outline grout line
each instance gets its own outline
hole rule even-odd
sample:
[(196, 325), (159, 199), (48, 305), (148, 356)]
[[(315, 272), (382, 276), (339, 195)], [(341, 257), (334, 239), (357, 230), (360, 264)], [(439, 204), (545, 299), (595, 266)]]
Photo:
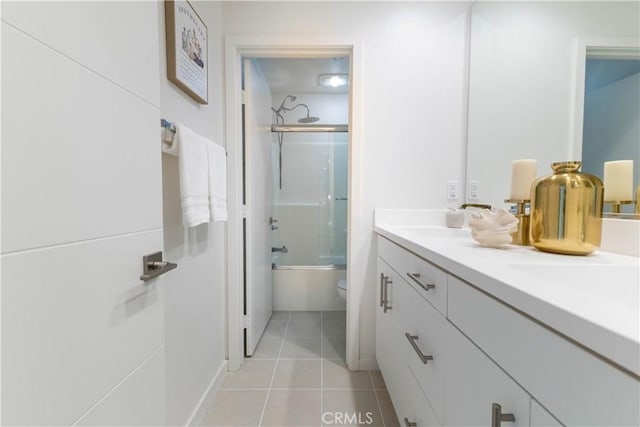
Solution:
[[(382, 412), (380, 403), (376, 389), (375, 388), (373, 389), (375, 398), (379, 412), (381, 420), (382, 420), (383, 426), (386, 426), (386, 422), (384, 416)], [(367, 371), (372, 386), (373, 388), (373, 380), (371, 375), (371, 371)]]
[(284, 332), (283, 337), (278, 355), (278, 360), (277, 358), (272, 375), (269, 387), (265, 401), (259, 421), (258, 426), (261, 426), (263, 421), (264, 416), (269, 399), (275, 376), (284, 344), (290, 321), (291, 321), (292, 314), (290, 311), (287, 321)]

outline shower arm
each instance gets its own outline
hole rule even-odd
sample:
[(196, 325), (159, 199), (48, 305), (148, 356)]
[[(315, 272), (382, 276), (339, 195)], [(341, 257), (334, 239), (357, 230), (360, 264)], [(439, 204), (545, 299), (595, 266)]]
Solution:
[(284, 107), (284, 104), (281, 108), (285, 111), (292, 111), (298, 107), (302, 106), (303, 107), (306, 109), (306, 113), (308, 118), (310, 114), (310, 110), (309, 108), (306, 104), (302, 103), (299, 103), (290, 108)]

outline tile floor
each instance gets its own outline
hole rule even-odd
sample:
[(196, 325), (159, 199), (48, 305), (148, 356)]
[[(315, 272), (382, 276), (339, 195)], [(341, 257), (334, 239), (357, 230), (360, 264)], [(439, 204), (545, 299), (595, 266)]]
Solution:
[(246, 360), (241, 370), (227, 374), (201, 424), (203, 426), (303, 426), (346, 425), (399, 426), (398, 422), (382, 377), (378, 371), (351, 372), (345, 366), (345, 342), (346, 320), (345, 312), (274, 312), (254, 355)]

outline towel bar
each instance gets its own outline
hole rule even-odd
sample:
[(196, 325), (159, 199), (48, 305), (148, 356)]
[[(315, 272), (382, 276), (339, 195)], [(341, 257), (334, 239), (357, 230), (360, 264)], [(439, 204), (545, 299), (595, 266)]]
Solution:
[[(161, 127), (166, 129), (174, 134), (176, 133), (176, 128), (175, 124), (174, 124), (169, 121), (165, 119), (161, 119)], [(228, 158), (228, 151), (227, 153), (225, 149), (225, 154)]]
[(161, 126), (169, 131), (174, 133), (176, 132), (176, 128), (174, 124), (165, 119), (161, 119)]

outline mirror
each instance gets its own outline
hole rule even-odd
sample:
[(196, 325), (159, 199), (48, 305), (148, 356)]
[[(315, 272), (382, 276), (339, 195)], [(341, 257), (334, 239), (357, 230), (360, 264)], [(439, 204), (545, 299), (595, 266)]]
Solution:
[[(583, 148), (583, 126), (588, 132), (605, 127), (583, 121), (585, 98), (585, 72), (590, 72), (593, 79), (593, 64), (587, 66), (587, 59), (602, 59), (602, 55), (621, 60), (619, 48), (626, 48), (625, 55), (634, 54), (640, 44), (640, 8), (638, 2), (495, 2), (477, 1), (472, 5), (471, 24), (467, 162), (467, 182), (476, 182), (477, 198), (467, 198), (467, 202), (481, 202), (503, 207), (510, 192), (511, 164), (513, 160), (529, 158), (538, 160), (538, 176), (551, 174), (550, 164), (555, 161), (585, 159), (590, 170), (584, 170), (603, 178), (603, 162), (621, 157), (594, 159), (590, 142)], [(637, 187), (640, 167), (640, 149), (638, 145), (638, 114), (627, 114), (636, 120), (623, 133), (636, 141), (634, 154), (634, 195)], [(636, 71), (618, 79), (639, 79)], [(587, 92), (587, 120), (591, 120), (590, 99)], [(626, 66), (623, 74), (629, 73), (633, 66)], [(637, 88), (633, 100), (638, 104)], [(609, 126), (620, 130), (621, 124)], [(598, 141), (611, 146), (612, 141)], [(619, 155), (614, 149), (610, 156)]]

